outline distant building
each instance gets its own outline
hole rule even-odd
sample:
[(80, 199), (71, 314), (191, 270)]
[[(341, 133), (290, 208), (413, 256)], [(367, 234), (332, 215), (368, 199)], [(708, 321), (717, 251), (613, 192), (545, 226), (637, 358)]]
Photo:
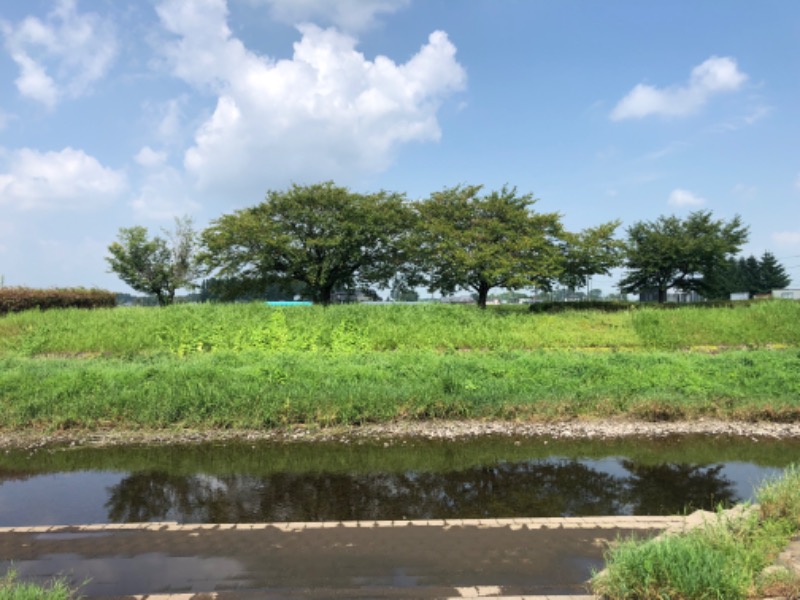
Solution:
[(787, 299), (800, 300), (800, 289), (781, 289), (777, 290), (772, 290), (772, 298)]
[(750, 299), (750, 295), (749, 292), (734, 292), (730, 294), (730, 301), (745, 301)]
[[(680, 303), (699, 302), (706, 300), (698, 292), (678, 290), (674, 288), (667, 290), (666, 302)], [(658, 288), (645, 288), (639, 292), (639, 302), (659, 302), (659, 292)]]

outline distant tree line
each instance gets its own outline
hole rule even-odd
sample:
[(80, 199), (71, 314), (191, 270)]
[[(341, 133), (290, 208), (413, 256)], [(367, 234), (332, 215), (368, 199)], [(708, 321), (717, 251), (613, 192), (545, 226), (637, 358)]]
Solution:
[(198, 279), (205, 277), (198, 294), (201, 299), (305, 298), (327, 305), (339, 295), (377, 295), (372, 288), (390, 289), (392, 299), (417, 299), (415, 288), (423, 287), (446, 296), (462, 289), (473, 293), (479, 306), (485, 308), (490, 290), (497, 288), (513, 291), (528, 288), (551, 290), (558, 284), (572, 290), (586, 286), (592, 276), (609, 274), (616, 266), (628, 269), (619, 287), (623, 294), (656, 287), (663, 302), (670, 287), (697, 291), (709, 297), (726, 294), (727, 288), (758, 280), (757, 290), (780, 280), (773, 276), (781, 268), (770, 254), (756, 260), (757, 279), (738, 278), (739, 261), (735, 257), (749, 235), (738, 216), (729, 221), (715, 220), (709, 211), (692, 212), (687, 218), (662, 217), (652, 222), (638, 222), (628, 228), (626, 241), (615, 237), (620, 221), (611, 221), (576, 233), (565, 230), (559, 213), (535, 211), (536, 198), (509, 186), (485, 193), (480, 185), (461, 185), (441, 190), (420, 201), (407, 201), (403, 195), (384, 191), (364, 195), (328, 182), (268, 192), (263, 203), (219, 217), (198, 234), (187, 217), (176, 221), (175, 231), (151, 238), (144, 227), (123, 228), (109, 249), (108, 266), (135, 290), (155, 295), (162, 306), (173, 302), (176, 288), (192, 288)]

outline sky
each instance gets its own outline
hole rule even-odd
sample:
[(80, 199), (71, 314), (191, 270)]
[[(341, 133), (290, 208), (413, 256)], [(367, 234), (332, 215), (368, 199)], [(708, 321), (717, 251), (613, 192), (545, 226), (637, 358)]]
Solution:
[[(620, 237), (632, 223), (706, 209), (725, 221), (739, 214), (751, 232), (742, 254), (774, 253), (800, 288), (800, 3), (781, 0), (606, 0), (112, 0), (26, 0), (0, 3), (0, 277), (6, 286), (89, 287), (130, 291), (107, 267), (107, 249), (122, 227), (146, 226), (153, 235), (172, 228), (175, 217), (191, 216), (198, 230), (224, 214), (261, 203), (267, 191), (330, 180), (358, 192), (396, 191), (414, 200), (458, 184), (483, 184), (488, 192), (508, 184), (537, 197), (536, 211), (561, 213), (566, 228), (575, 231), (620, 218)], [(612, 293), (617, 276), (596, 278), (595, 286)]]

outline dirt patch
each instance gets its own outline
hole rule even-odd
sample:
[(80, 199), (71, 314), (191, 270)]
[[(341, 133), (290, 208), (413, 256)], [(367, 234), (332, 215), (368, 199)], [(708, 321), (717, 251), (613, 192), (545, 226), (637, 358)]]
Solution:
[(618, 419), (614, 420), (575, 420), (538, 423), (502, 421), (442, 421), (402, 422), (345, 427), (316, 428), (297, 426), (288, 429), (244, 430), (215, 429), (201, 430), (170, 429), (166, 430), (126, 430), (0, 431), (0, 448), (35, 448), (51, 446), (100, 446), (142, 444), (183, 444), (233, 441), (237, 440), (290, 442), (381, 440), (389, 441), (401, 438), (444, 439), (462, 439), (481, 436), (540, 437), (555, 439), (607, 439), (627, 437), (647, 437), (654, 438), (678, 435), (742, 436), (755, 440), (768, 439), (800, 438), (800, 423), (746, 422), (703, 419), (684, 421), (657, 422)]

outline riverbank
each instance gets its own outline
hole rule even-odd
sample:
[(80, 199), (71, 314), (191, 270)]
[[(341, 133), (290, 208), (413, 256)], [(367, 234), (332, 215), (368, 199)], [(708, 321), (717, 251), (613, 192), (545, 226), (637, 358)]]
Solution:
[(265, 436), (330, 435), (342, 427), (364, 432), (374, 428), (412, 428), (447, 422), (542, 424), (548, 433), (559, 423), (590, 423), (608, 420), (657, 423), (693, 422), (800, 423), (800, 303), (769, 301), (737, 307), (660, 310), (644, 307), (622, 313), (576, 312), (532, 315), (521, 306), (482, 310), (460, 306), (362, 306), (274, 308), (261, 305), (195, 305), (156, 309), (70, 310), (20, 313), (0, 318), (0, 431), (72, 441), (99, 436), (179, 436), (223, 436), (242, 431)]
[(432, 440), (461, 440), (484, 436), (498, 436), (516, 438), (540, 438), (544, 440), (647, 438), (660, 438), (691, 435), (745, 437), (752, 440), (800, 439), (800, 423), (745, 422), (704, 419), (690, 421), (656, 422), (626, 419), (587, 420), (580, 420), (528, 423), (508, 421), (451, 421), (401, 422), (355, 426), (314, 427), (298, 426), (286, 428), (251, 430), (239, 429), (165, 429), (159, 430), (79, 429), (48, 431), (29, 429), (0, 431), (0, 449), (40, 448), (69, 446), (82, 447), (86, 446), (99, 447), (134, 445), (164, 445), (258, 441), (289, 443), (298, 442), (335, 442), (352, 443), (362, 441), (373, 441), (391, 443), (401, 440), (421, 439)]

